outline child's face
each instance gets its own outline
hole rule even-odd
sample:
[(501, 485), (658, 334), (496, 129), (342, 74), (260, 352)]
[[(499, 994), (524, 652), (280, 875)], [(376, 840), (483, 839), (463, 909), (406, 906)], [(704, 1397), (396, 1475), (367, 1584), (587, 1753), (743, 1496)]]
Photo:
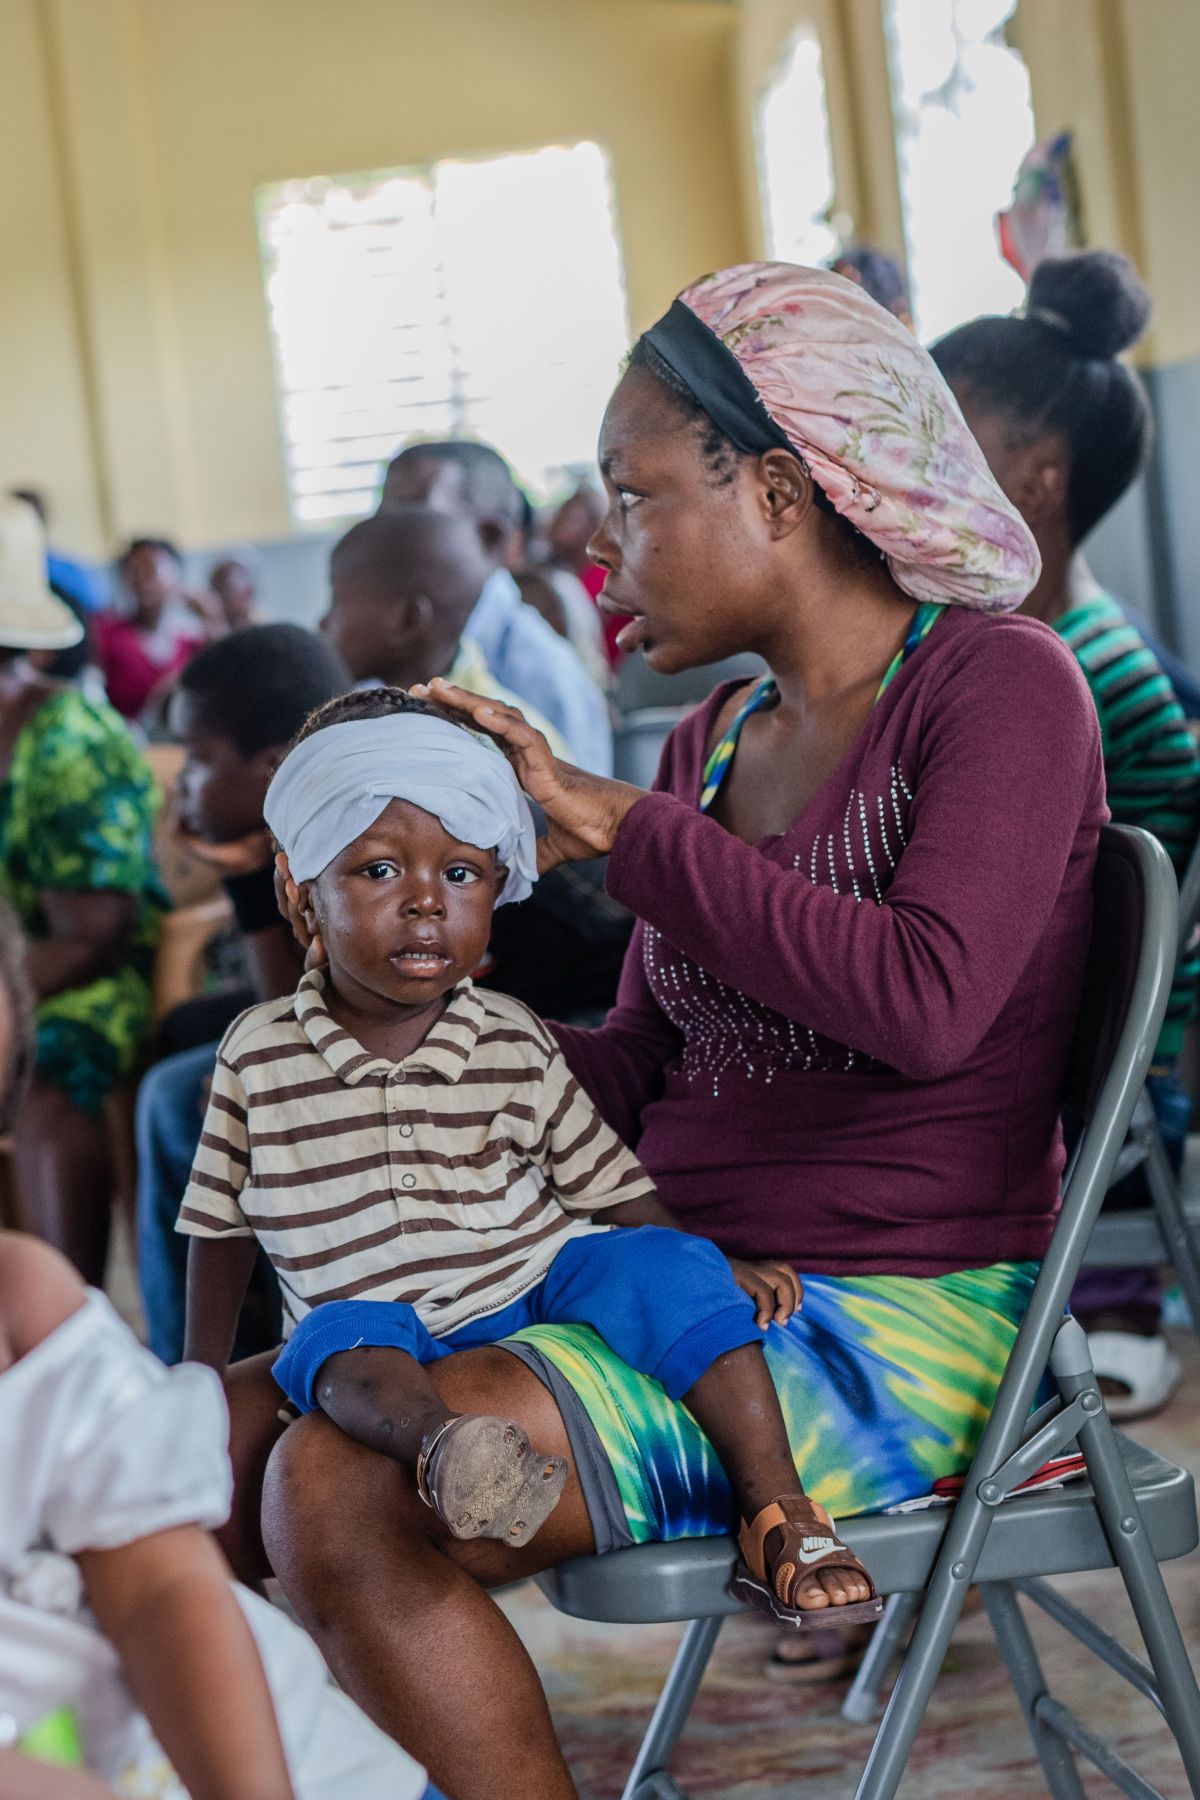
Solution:
[(474, 971), (483, 959), (490, 936), (492, 913), (507, 872), (492, 852), (454, 840), (434, 816), (409, 802), (394, 799), (370, 828), (342, 852), (316, 880), (302, 886), (301, 895), (322, 938), (336, 989), (343, 999), (378, 1012), (378, 1000), (407, 1009), (425, 1007)]
[(263, 829), (263, 805), (277, 751), (268, 749), (250, 758), (244, 757), (229, 738), (204, 725), (190, 695), (183, 691), (175, 696), (170, 711), (171, 730), (186, 750), (186, 760), (178, 781), (179, 814), (184, 831), (212, 843), (230, 843)]

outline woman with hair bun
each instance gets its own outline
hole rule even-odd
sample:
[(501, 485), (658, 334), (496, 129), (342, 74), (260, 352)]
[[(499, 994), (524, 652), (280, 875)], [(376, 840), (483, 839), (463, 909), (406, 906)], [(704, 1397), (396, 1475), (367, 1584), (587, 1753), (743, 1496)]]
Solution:
[[(1083, 541), (1132, 484), (1146, 462), (1153, 427), (1148, 399), (1138, 374), (1117, 358), (1140, 338), (1150, 318), (1150, 298), (1129, 262), (1115, 252), (1096, 250), (1045, 260), (1034, 272), (1024, 316), (979, 318), (940, 339), (931, 354), (951, 387), (1002, 488), (1030, 526), (1041, 552), (1042, 573), (1021, 610), (1049, 624), (1076, 655), (1095, 700), (1102, 730), (1108, 803), (1115, 821), (1144, 827), (1160, 839), (1181, 877), (1200, 829), (1200, 755), (1175, 692), (1156, 655), (1114, 598), (1099, 588), (1079, 553)], [(1157, 1268), (1084, 1270), (1072, 1306), (1090, 1334), (1093, 1360), (1115, 1417), (1140, 1416), (1165, 1404), (1180, 1373), (1161, 1330), (1161, 1281)], [(1195, 998), (1200, 961), (1190, 957), (1180, 966), (1150, 1078), (1150, 1090), (1169, 1153), (1180, 1166), (1191, 1108), (1174, 1069)], [(1145, 1204), (1144, 1173), (1138, 1169), (1114, 1192), (1118, 1203)]]

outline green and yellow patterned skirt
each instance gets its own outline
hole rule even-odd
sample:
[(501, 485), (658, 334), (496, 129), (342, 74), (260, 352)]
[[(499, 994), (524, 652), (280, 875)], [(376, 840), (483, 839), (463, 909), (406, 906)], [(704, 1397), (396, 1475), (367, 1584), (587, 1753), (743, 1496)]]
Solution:
[[(764, 1347), (785, 1416), (798, 1472), (808, 1492), (836, 1517), (877, 1511), (927, 1493), (936, 1478), (965, 1471), (977, 1444), (1033, 1287), (1038, 1264), (1025, 1261), (930, 1278), (804, 1276), (804, 1304), (786, 1326), (768, 1326)], [(552, 1364), (578, 1396), (611, 1466), (633, 1543), (726, 1534), (735, 1524), (735, 1504), (722, 1466), (685, 1406), (671, 1401), (659, 1384), (624, 1365), (586, 1326), (535, 1326), (514, 1335)]]

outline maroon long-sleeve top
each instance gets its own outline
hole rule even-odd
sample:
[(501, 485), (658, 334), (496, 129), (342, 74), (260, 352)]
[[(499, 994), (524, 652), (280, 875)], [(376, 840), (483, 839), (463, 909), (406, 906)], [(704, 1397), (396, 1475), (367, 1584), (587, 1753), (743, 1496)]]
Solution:
[(570, 1063), (609, 1121), (634, 1147), (678, 1218), (734, 1255), (782, 1257), (811, 1272), (931, 1275), (1043, 1254), (1056, 1210), (1062, 1157), (1058, 1110), (1090, 932), (1090, 885), (1100, 825), (1107, 819), (1099, 725), (1077, 662), (1049, 628), (1022, 617), (997, 619), (951, 608), (886, 689), (848, 753), (787, 832), (750, 846), (698, 811), (701, 773), (726, 687), (673, 731), (652, 793), (623, 821), (610, 859), (609, 891), (638, 916), (615, 1008), (602, 1030), (557, 1029)]

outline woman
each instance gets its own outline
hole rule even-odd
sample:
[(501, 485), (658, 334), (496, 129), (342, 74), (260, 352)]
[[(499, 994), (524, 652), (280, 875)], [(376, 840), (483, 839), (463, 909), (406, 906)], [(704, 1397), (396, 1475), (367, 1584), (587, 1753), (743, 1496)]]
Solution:
[[(113, 612), (102, 615), (97, 624), (98, 652), (109, 701), (127, 719), (135, 721), (211, 635), (216, 635), (223, 625), (215, 598), (184, 594), (180, 553), (166, 539), (133, 539), (116, 565), (131, 605), (127, 616)], [(194, 634), (181, 631), (174, 615), (184, 603), (203, 616), (206, 630)]]
[[(687, 1224), (730, 1252), (784, 1258), (803, 1273), (806, 1297), (793, 1325), (768, 1330), (767, 1347), (805, 1487), (835, 1513), (878, 1508), (919, 1492), (970, 1457), (1051, 1230), (1062, 1158), (1056, 1114), (1083, 969), (1096, 838), (1104, 813), (1099, 732), (1071, 655), (1037, 622), (984, 617), (1019, 604), (1038, 574), (1033, 540), (996, 488), (945, 387), (910, 334), (852, 285), (829, 272), (753, 264), (699, 282), (642, 341), (607, 410), (600, 448), (610, 507), (593, 543), (613, 610), (633, 615), (622, 639), (664, 673), (754, 650), (774, 673), (751, 690), (723, 688), (674, 732), (653, 795), (557, 764), (516, 713), (435, 684), (432, 691), (497, 736), (548, 819), (542, 865), (610, 853), (609, 889), (639, 917), (616, 1009), (601, 1031), (560, 1033), (572, 1066)], [(567, 1800), (573, 1791), (530, 1660), (484, 1590), (594, 1548), (729, 1530), (732, 1500), (691, 1421), (583, 1331), (537, 1329), (504, 1347), (446, 1358), (437, 1383), (452, 1409), (503, 1413), (572, 1467), (562, 1502), (526, 1551), (448, 1541), (403, 1474), (314, 1416), (282, 1433), (263, 1360), (230, 1376), (241, 1507), (226, 1541), (244, 1573), (262, 1569), (257, 1486), (268, 1461), (261, 1519), (268, 1558), (343, 1683), (388, 1731), (415, 1744), (437, 1782), (462, 1800)]]
[[(1080, 546), (1131, 485), (1147, 460), (1152, 428), (1148, 399), (1138, 375), (1116, 358), (1142, 335), (1150, 315), (1149, 296), (1126, 259), (1112, 252), (1092, 251), (1040, 262), (1033, 276), (1025, 316), (981, 318), (951, 332), (932, 351), (1005, 493), (1019, 509), (1038, 542), (1043, 572), (1021, 610), (1052, 626), (1080, 661), (1101, 721), (1108, 800), (1114, 820), (1148, 829), (1164, 843), (1181, 881), (1200, 829), (1200, 753), (1165, 669), (1115, 600), (1098, 586), (1083, 561)], [(1073, 1309), (1090, 1334), (1093, 1361), (1114, 1417), (1140, 1417), (1165, 1405), (1181, 1373), (1161, 1328), (1162, 1282), (1159, 1268), (1084, 1270), (1073, 1296)], [(1179, 967), (1148, 1088), (1176, 1171), (1181, 1166), (1192, 1106), (1174, 1070), (1195, 1001), (1200, 959), (1192, 956)], [(1147, 1205), (1144, 1171), (1138, 1169), (1112, 1196), (1117, 1204)]]
[(19, 1187), (29, 1227), (65, 1252), (89, 1282), (103, 1282), (113, 1179), (105, 1103), (116, 1088), (134, 1077), (152, 1026), (151, 972), (160, 901), (149, 848), (156, 805), (152, 776), (123, 723), (109, 707), (37, 671), (29, 653), (57, 650), (77, 642), (81, 625), (45, 586), (43, 537), (35, 513), (18, 500), (0, 504), (0, 891), (10, 900), (29, 941), (25, 967), (37, 1001), (35, 1070), (15, 1126), (15, 1160)]

